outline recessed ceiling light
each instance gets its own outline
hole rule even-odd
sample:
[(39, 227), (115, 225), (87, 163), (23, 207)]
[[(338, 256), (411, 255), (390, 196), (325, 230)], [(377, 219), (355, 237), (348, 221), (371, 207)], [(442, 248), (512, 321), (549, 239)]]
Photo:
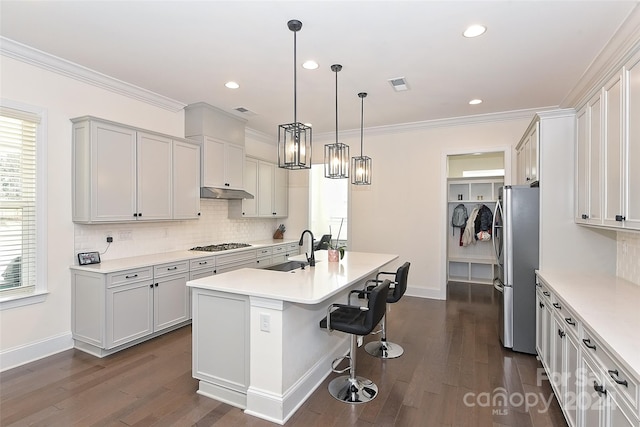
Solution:
[(463, 32), (463, 36), (469, 38), (471, 38), (479, 36), (485, 33), (487, 29), (485, 26), (479, 25), (471, 25)]
[(318, 63), (312, 60), (307, 60), (309, 61), (305, 61), (302, 66), (303, 68), (311, 70), (316, 69), (319, 67)]
[(477, 105), (482, 103), (483, 101), (480, 99), (473, 99), (469, 101), (469, 104), (472, 105)]
[(239, 88), (239, 84), (233, 81), (228, 81), (230, 82), (225, 83), (225, 86), (230, 89), (235, 89)]

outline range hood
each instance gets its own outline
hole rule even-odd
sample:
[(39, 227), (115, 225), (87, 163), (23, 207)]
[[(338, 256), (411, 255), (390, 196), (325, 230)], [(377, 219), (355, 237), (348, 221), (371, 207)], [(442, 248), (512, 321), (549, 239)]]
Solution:
[(210, 199), (228, 199), (232, 200), (245, 199), (254, 199), (254, 196), (247, 192), (243, 190), (236, 190), (224, 188), (206, 187), (201, 187), (200, 192), (200, 197)]

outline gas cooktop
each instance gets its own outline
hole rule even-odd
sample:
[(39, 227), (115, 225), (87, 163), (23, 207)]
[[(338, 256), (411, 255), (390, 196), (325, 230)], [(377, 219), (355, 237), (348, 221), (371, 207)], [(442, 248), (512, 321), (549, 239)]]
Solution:
[(250, 244), (242, 243), (221, 243), (223, 244), (218, 244), (203, 246), (197, 246), (189, 250), (196, 251), (202, 251), (213, 252), (222, 251), (241, 248), (250, 247)]

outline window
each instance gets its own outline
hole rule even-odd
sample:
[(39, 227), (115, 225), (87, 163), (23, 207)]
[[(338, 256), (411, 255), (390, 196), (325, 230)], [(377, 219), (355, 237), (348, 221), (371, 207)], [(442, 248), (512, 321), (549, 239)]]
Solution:
[(8, 108), (4, 102), (0, 107), (0, 300), (3, 308), (37, 302), (32, 300), (15, 303), (15, 301), (41, 295), (45, 292), (44, 277), (38, 277), (37, 268), (45, 267), (38, 264), (44, 259), (38, 253), (38, 238), (42, 231), (38, 229), (39, 217), (43, 211), (39, 205), (37, 176), (39, 160), (39, 131), (41, 116), (33, 111), (24, 111), (20, 109)]
[(339, 238), (342, 244), (345, 244), (348, 239), (347, 231), (348, 215), (348, 203), (349, 179), (328, 179), (324, 177), (324, 164), (312, 165), (310, 180), (310, 217), (311, 229), (319, 241), (321, 235), (330, 234), (331, 229), (332, 240), (336, 240), (340, 232)]

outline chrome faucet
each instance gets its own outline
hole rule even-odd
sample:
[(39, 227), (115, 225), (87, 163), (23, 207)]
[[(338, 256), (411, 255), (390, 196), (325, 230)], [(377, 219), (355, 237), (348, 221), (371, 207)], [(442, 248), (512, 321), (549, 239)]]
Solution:
[(305, 255), (306, 257), (310, 267), (314, 267), (315, 266), (314, 245), (314, 238), (313, 233), (309, 230), (304, 230), (301, 235), (299, 243), (299, 246), (303, 246), (303, 241), (305, 233), (309, 233), (311, 238), (311, 243), (310, 241), (311, 249), (311, 255), (309, 258), (309, 256), (305, 251)]

